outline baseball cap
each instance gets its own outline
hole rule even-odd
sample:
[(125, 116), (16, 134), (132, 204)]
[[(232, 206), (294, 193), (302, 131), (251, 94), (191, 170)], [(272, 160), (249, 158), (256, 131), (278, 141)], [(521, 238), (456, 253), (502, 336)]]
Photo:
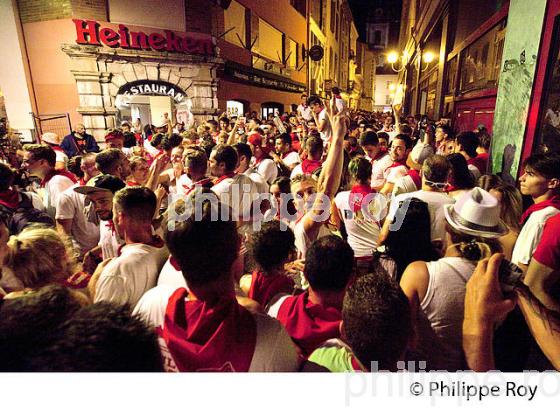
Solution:
[(85, 195), (97, 192), (104, 192), (109, 191), (115, 193), (126, 186), (124, 182), (119, 178), (112, 175), (103, 174), (93, 178), (89, 180), (85, 186), (74, 187), (74, 191), (81, 194), (85, 194)]

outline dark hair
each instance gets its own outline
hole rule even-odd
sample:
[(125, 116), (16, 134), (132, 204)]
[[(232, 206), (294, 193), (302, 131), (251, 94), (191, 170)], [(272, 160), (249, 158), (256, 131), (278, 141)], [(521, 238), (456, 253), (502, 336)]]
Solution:
[(161, 145), (163, 141), (167, 136), (166, 134), (160, 133), (155, 133), (157, 134), (153, 135), (150, 143), (153, 147), (157, 148)]
[(212, 151), (216, 145), (214, 141), (212, 139), (208, 139), (204, 138), (200, 144), (199, 146), (205, 151), (207, 158), (209, 158)]
[(406, 134), (399, 134), (395, 136), (394, 139), (398, 139), (402, 140), (405, 144), (406, 149), (411, 149), (412, 147), (412, 140), (410, 136)]
[(229, 124), (230, 121), (227, 116), (224, 116), (219, 118), (219, 122), (224, 122)]
[(476, 149), (477, 149), (480, 143), (479, 137), (476, 133), (469, 131), (459, 133), (456, 137), (457, 145), (458, 143), (465, 152), (466, 152), (469, 157), (476, 157), (477, 155)]
[(290, 185), (291, 183), (290, 178), (286, 177), (278, 177), (274, 179), (270, 185), (270, 186), (274, 185), (278, 185), (279, 188), (281, 193), (285, 193), (287, 194), (291, 193)]
[(442, 130), (442, 132), (449, 136), (453, 137), (452, 133), (452, 129), (446, 124), (441, 124), (437, 126), (436, 129), (438, 128)]
[(308, 97), (307, 101), (307, 105), (310, 106), (313, 104), (318, 104), (322, 106), (323, 104), (321, 98), (316, 95), (312, 95)]
[(215, 127), (219, 127), (217, 126), (219, 125), (217, 121), (213, 119), (210, 119), (206, 121), (206, 122), (215, 126)]
[(97, 154), (95, 160), (97, 169), (104, 174), (113, 174), (117, 168), (120, 164), (124, 157), (124, 153), (120, 150), (115, 148), (106, 149)]
[(388, 142), (390, 139), (390, 137), (388, 133), (380, 131), (376, 133), (378, 139), (381, 138), (385, 139)]
[(359, 140), (360, 146), (364, 146), (369, 145), (377, 146), (379, 142), (378, 135), (373, 131), (366, 131), (361, 134)]
[(166, 231), (165, 240), (170, 253), (178, 263), (189, 286), (200, 286), (211, 282), (230, 274), (230, 270), (233, 263), (237, 258), (240, 244), (236, 223), (227, 214), (224, 219), (218, 211), (222, 206), (217, 199), (213, 201), (208, 198), (212, 193), (208, 189), (205, 193), (206, 197), (197, 199), (196, 210), (190, 217), (184, 221), (175, 222), (173, 230)]
[(289, 134), (287, 133), (281, 133), (274, 138), (276, 139), (280, 139), (282, 140), (282, 144), (286, 144), (291, 145), (291, 138)]
[(15, 172), (13, 168), (12, 168), (7, 164), (0, 162), (0, 192), (8, 191), (13, 184), (15, 176)]
[(157, 204), (157, 200), (155, 194), (149, 188), (143, 187), (126, 187), (116, 192), (113, 201), (116, 206), (118, 211), (120, 211), (125, 215), (132, 218), (140, 223), (151, 223), (155, 213)]
[(183, 138), (181, 135), (177, 134), (172, 134), (172, 135), (168, 137), (168, 144), (169, 148), (164, 148), (165, 150), (172, 149), (181, 145), (182, 143)]
[(306, 261), (304, 271), (304, 275), (312, 289), (322, 291), (343, 291), (348, 284), (352, 276), (354, 260), (354, 252), (347, 242), (334, 235), (329, 235), (321, 238), (312, 243), (306, 254)]
[(45, 144), (30, 144), (24, 146), (24, 150), (31, 153), (33, 161), (46, 160), (50, 167), (54, 167), (56, 163), (56, 154), (54, 150), (49, 146)]
[(358, 359), (364, 366), (369, 367), (372, 362), (377, 362), (379, 370), (396, 370), (397, 363), (405, 351), (412, 333), (411, 315), (408, 300), (399, 285), (387, 275), (382, 273), (362, 275), (348, 288), (344, 300), (342, 312), (343, 334), (345, 339)]
[(221, 144), (214, 147), (213, 151), (215, 151), (215, 159), (218, 164), (223, 163), (225, 164), (225, 168), (226, 172), (233, 172), (237, 166), (238, 162), (238, 156), (236, 150), (232, 146)]
[(318, 137), (312, 136), (311, 136), (306, 140), (305, 147), (310, 157), (312, 157), (312, 158), (321, 156), (324, 148), (322, 139)]
[(238, 155), (239, 159), (242, 155), (243, 156), (250, 162), (250, 161), (252, 157), (252, 153), (251, 149), (248, 144), (239, 142), (239, 143), (234, 144), (233, 147), (236, 151)]
[(488, 175), (484, 175), (480, 176), (477, 182), (477, 186), (478, 186), (488, 192), (492, 189), (496, 188), (496, 187), (501, 185), (505, 183), (504, 182), (500, 176), (493, 174), (486, 174)]
[(431, 242), (431, 220), (429, 210), (427, 203), (416, 198), (408, 198), (404, 201), (399, 203), (399, 206), (395, 213), (395, 217), (392, 222), (402, 220), (402, 224), (398, 230), (390, 230), (385, 241), (386, 252), (395, 262), (397, 267), (396, 278), (398, 282), (407, 266), (414, 261), (420, 260), (425, 261), (431, 261), (440, 258), (435, 248)]
[(534, 171), (541, 175), (547, 179), (551, 179), (555, 178), (560, 179), (560, 153), (553, 152), (549, 153), (541, 153), (532, 155), (525, 160), (523, 164), (524, 168), (529, 168)]
[(184, 159), (185, 167), (192, 168), (196, 172), (203, 175), (206, 174), (208, 158), (206, 154), (205, 150), (199, 147), (190, 147), (185, 150)]
[(452, 172), (450, 178), (450, 183), (457, 189), (470, 189), (475, 187), (474, 179), (468, 168), (467, 160), (459, 153), (453, 153), (449, 155), (448, 154), (447, 158), (451, 165)]
[(405, 134), (409, 136), (409, 137), (411, 136), (413, 132), (412, 128), (408, 125), (407, 124), (403, 124), (399, 126), (399, 131), (401, 134)]
[(463, 257), (471, 261), (478, 261), (490, 256), (495, 253), (502, 252), (503, 250), (497, 239), (484, 238), (466, 234), (455, 229), (446, 222), (446, 230), (450, 237), (451, 241), (449, 245), (454, 244), (460, 245), (456, 248)]
[(289, 257), (294, 248), (294, 243), (295, 239), (292, 230), (287, 227), (283, 222), (277, 221), (270, 221), (263, 224), (260, 230), (256, 231), (251, 238), (251, 250), (253, 258), (265, 274), (276, 268), (282, 267)]
[(68, 160), (67, 167), (69, 172), (70, 172), (79, 178), (82, 178), (84, 175), (83, 171), (81, 170), (82, 156), (74, 156)]
[(480, 147), (486, 150), (487, 150), (490, 148), (491, 142), (491, 137), (488, 133), (484, 132), (485, 133), (480, 132), (479, 135), (480, 135), (479, 138), (480, 142), (479, 143)]
[(372, 172), (372, 167), (371, 163), (362, 156), (358, 156), (351, 160), (348, 166), (348, 171), (351, 177), (361, 184), (368, 184), (368, 180), (371, 178)]
[(443, 183), (447, 182), (451, 168), (451, 164), (445, 156), (439, 155), (433, 155), (425, 160), (422, 168), (422, 172), (424, 179), (436, 183)]

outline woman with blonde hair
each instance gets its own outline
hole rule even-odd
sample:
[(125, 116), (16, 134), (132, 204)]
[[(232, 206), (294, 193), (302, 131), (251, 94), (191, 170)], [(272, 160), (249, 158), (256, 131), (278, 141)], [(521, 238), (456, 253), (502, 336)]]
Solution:
[(523, 209), (522, 199), (521, 194), (517, 188), (504, 182), (498, 176), (493, 176), (485, 175), (478, 179), (478, 185), (487, 191), (499, 201), (501, 210), (500, 217), (507, 226), (509, 230), (507, 234), (498, 239), (502, 247), (506, 259), (511, 260), (513, 250), (521, 229), (520, 221)]
[(500, 219), (500, 205), (497, 199), (489, 193), (477, 187), (461, 196), (456, 203), (444, 206), (448, 247), (443, 258), (430, 262), (417, 261), (410, 264), (404, 272), (400, 284), (410, 303), (415, 334), (415, 343), (413, 355), (409, 360), (426, 360), (428, 370), (439, 370), (454, 371), (468, 369), (462, 346), (462, 325), (464, 317), (464, 302), (467, 282), (473, 273), (478, 262), (496, 252), (501, 252), (501, 247), (497, 239), (508, 232), (508, 228)]
[(7, 244), (8, 248), (4, 261), (3, 270), (6, 270), (21, 282), (22, 289), (7, 295), (7, 297), (15, 297), (50, 284), (59, 284), (73, 288), (81, 288), (87, 285), (87, 275), (77, 271), (77, 266), (72, 256), (71, 248), (54, 229), (32, 227), (24, 229), (19, 235), (10, 238)]

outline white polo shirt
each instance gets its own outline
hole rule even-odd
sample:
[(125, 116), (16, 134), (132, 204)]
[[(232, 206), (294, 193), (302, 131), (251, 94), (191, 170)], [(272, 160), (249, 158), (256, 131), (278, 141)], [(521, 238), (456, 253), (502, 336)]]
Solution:
[(96, 286), (96, 292), (94, 302), (107, 301), (119, 304), (129, 304), (131, 307), (136, 305), (144, 293), (156, 285), (157, 278), (163, 266), (169, 255), (168, 249), (164, 246), (158, 248), (150, 245), (139, 243), (132, 243), (124, 246), (121, 250), (121, 254), (107, 264), (101, 273)]

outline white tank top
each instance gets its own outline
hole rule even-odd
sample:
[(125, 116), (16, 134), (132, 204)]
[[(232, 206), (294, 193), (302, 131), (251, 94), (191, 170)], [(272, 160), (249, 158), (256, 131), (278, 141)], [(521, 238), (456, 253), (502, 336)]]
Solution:
[(427, 369), (432, 369), (452, 371), (467, 369), (462, 346), (462, 326), (464, 315), (464, 302), (467, 283), (476, 268), (476, 263), (460, 257), (445, 257), (437, 261), (426, 263), (429, 275), (429, 282), (426, 294), (420, 305), (421, 311), (418, 318), (418, 352), (427, 362)]

